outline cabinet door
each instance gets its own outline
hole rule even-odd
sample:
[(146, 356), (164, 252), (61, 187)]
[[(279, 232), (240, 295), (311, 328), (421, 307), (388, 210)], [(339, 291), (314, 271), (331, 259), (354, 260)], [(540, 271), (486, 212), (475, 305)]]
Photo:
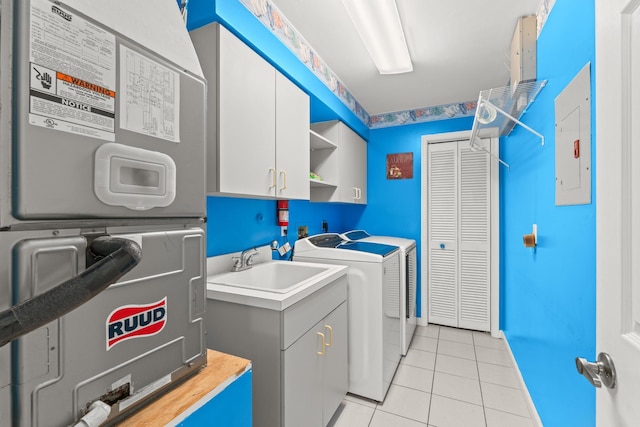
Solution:
[(340, 190), (340, 201), (351, 203), (366, 203), (366, 183), (367, 163), (366, 142), (352, 130), (342, 123), (340, 123), (340, 138), (338, 145), (341, 166), (339, 186)]
[(278, 178), (275, 197), (289, 199), (303, 199), (308, 200), (310, 196), (309, 176), (310, 164), (309, 123), (310, 117), (309, 97), (293, 83), (280, 73), (276, 71), (276, 163)]
[(358, 191), (357, 203), (362, 204), (367, 204), (367, 143), (360, 137), (354, 134), (355, 145), (354, 150), (354, 184)]
[(322, 361), (323, 363), (323, 383), (324, 387), (323, 410), (323, 427), (327, 424), (346, 395), (348, 388), (348, 375), (347, 306), (345, 301), (321, 322), (321, 327), (325, 332), (327, 343), (326, 351)]
[(326, 354), (326, 333), (324, 340), (320, 334), (324, 334), (321, 327), (321, 322), (308, 331), (287, 349), (283, 351), (283, 362), (284, 390), (283, 409), (284, 427), (319, 426), (322, 421), (323, 403), (322, 389), (323, 385), (322, 372), (323, 359)]
[(249, 195), (262, 197), (275, 195), (276, 174), (275, 165), (275, 69), (230, 32), (221, 26), (219, 44), (218, 109), (218, 183), (220, 192)]

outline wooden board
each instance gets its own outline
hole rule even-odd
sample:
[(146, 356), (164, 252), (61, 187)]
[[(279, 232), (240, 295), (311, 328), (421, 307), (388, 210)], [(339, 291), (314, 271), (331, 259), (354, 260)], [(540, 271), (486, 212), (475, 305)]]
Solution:
[(250, 364), (249, 360), (208, 349), (207, 355), (207, 365), (203, 370), (175, 388), (168, 392), (117, 424), (120, 427), (155, 427), (165, 425), (177, 417), (214, 390), (228, 379), (237, 377), (243, 373)]

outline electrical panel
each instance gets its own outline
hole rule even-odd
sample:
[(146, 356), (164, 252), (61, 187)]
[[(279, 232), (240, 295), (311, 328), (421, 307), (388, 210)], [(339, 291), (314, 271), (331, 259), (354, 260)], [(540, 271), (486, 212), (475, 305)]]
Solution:
[(590, 63), (588, 63), (555, 99), (555, 144), (556, 166), (556, 206), (564, 205), (591, 204), (591, 90)]

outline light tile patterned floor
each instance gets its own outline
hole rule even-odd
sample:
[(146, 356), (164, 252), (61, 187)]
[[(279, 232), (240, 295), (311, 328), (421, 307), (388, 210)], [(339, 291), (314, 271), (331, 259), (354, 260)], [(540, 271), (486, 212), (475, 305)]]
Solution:
[(433, 325), (417, 328), (407, 356), (403, 357), (384, 402), (380, 403), (348, 394), (328, 427), (531, 427), (535, 426), (530, 414), (525, 395), (520, 386), (517, 373), (503, 340), (492, 338), (489, 334)]

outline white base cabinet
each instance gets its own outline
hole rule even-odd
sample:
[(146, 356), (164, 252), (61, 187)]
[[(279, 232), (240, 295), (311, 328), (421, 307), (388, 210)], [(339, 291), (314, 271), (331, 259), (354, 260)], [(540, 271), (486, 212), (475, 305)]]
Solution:
[(284, 310), (280, 311), (209, 299), (207, 305), (207, 347), (252, 360), (253, 372), (253, 401), (254, 427), (325, 427), (337, 409), (347, 392), (349, 375), (348, 371), (347, 274)]
[[(348, 386), (348, 374), (346, 361), (347, 347), (347, 334), (345, 333), (347, 325), (347, 309), (346, 301), (284, 351), (283, 361), (284, 365), (284, 400), (286, 404), (284, 410), (285, 426), (319, 425), (326, 426), (344, 397)], [(320, 425), (309, 420), (323, 420)]]
[(191, 32), (191, 37), (201, 63), (204, 74), (208, 81), (207, 106), (207, 193), (258, 198), (309, 199), (310, 193), (308, 182), (309, 164), (309, 96), (299, 88), (238, 38), (218, 23), (212, 23)]

